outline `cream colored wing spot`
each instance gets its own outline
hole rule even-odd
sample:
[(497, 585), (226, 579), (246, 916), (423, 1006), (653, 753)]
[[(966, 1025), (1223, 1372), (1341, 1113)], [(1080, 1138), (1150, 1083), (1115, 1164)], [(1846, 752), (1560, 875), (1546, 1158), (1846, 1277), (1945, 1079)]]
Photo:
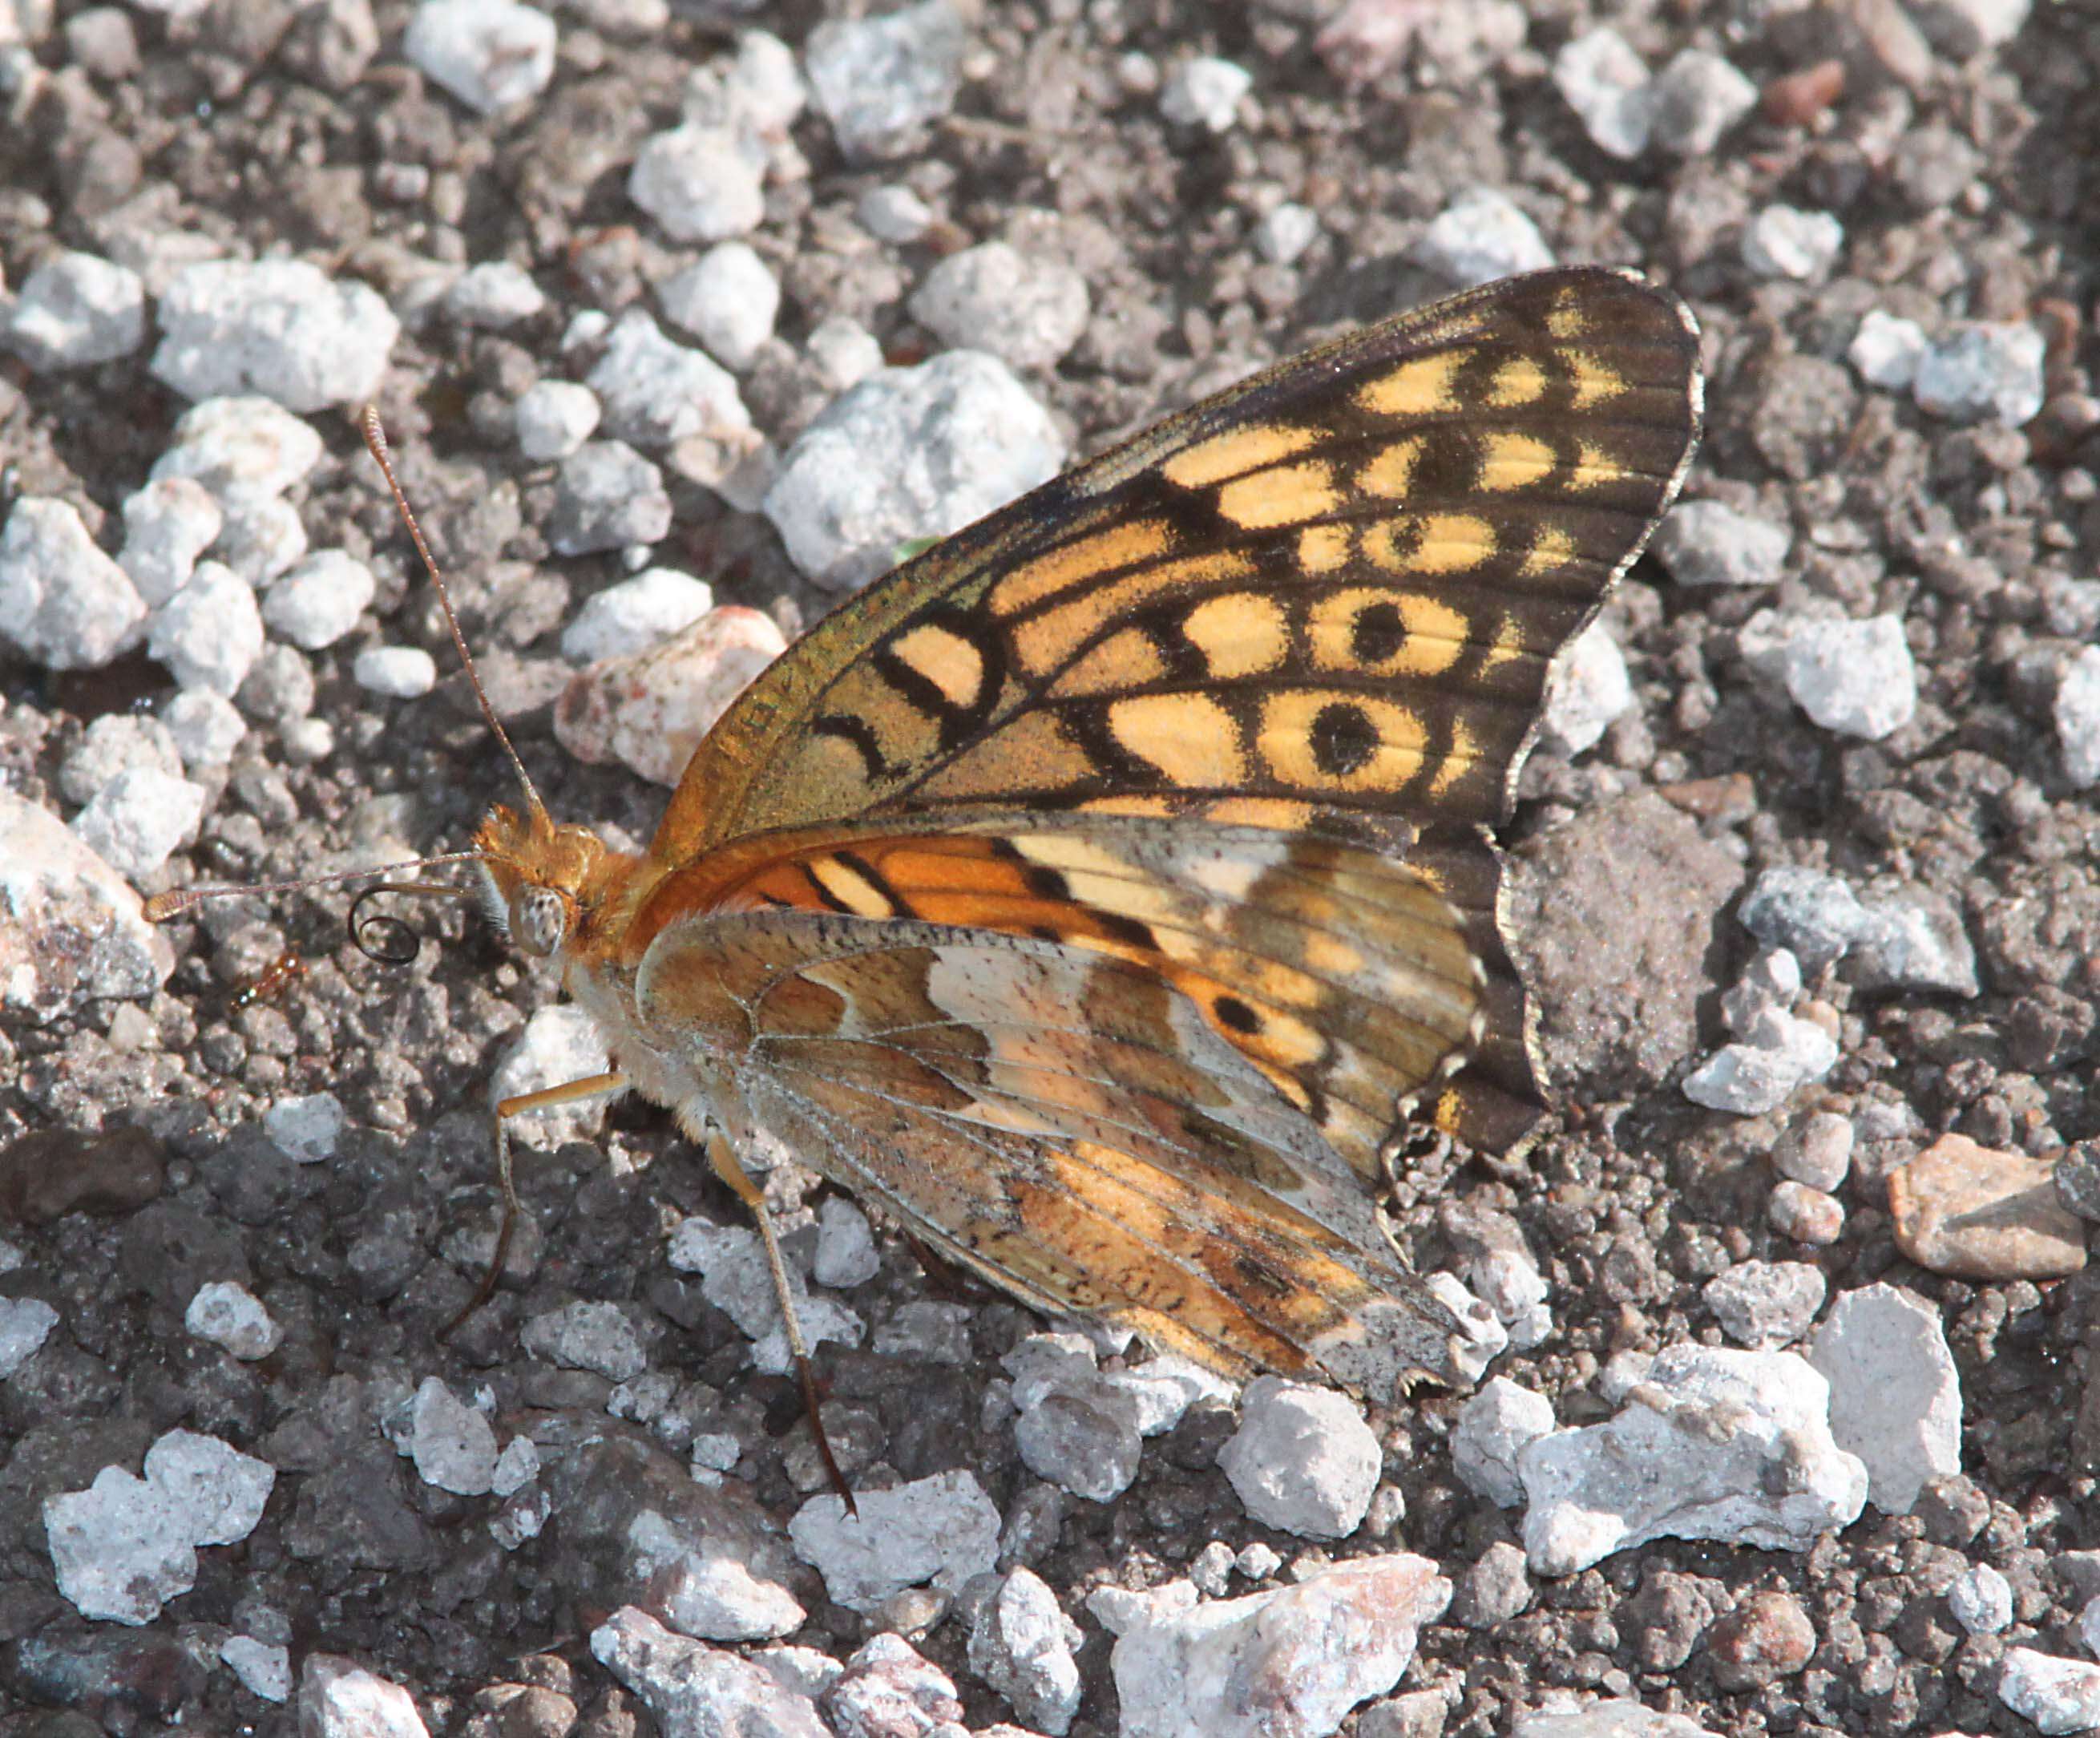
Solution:
[(1519, 357), (1503, 364), (1497, 370), (1488, 388), (1487, 402), (1496, 408), (1511, 408), (1532, 404), (1543, 396), (1548, 383), (1548, 375), (1534, 358)]
[(1358, 487), (1365, 493), (1376, 497), (1396, 500), (1406, 497), (1413, 486), (1414, 472), (1424, 444), (1419, 436), (1410, 436), (1386, 443), (1358, 469), (1357, 479)]
[(1319, 429), (1277, 423), (1264, 423), (1227, 430), (1198, 443), (1162, 463), (1160, 471), (1171, 483), (1191, 490), (1205, 488), (1256, 470), (1268, 469), (1317, 443), (1322, 435)]
[(1449, 412), (1459, 408), (1455, 386), (1457, 374), (1468, 358), (1463, 351), (1445, 351), (1410, 360), (1357, 388), (1355, 399), (1361, 408), (1374, 414), (1397, 417), (1420, 417)]
[(1486, 520), (1471, 514), (1448, 514), (1400, 518), (1365, 527), (1361, 540), (1364, 554), (1375, 565), (1392, 572), (1414, 576), (1454, 574), (1471, 570), (1495, 554), (1498, 542), (1493, 526)]
[(1050, 686), (1051, 697), (1062, 699), (1118, 692), (1162, 681), (1168, 673), (1165, 660), (1149, 636), (1136, 628), (1119, 630), (1083, 654)]
[(1309, 615), (1308, 638), (1312, 662), (1319, 669), (1382, 676), (1434, 676), (1449, 669), (1462, 655), (1470, 638), (1468, 619), (1456, 607), (1431, 597), (1365, 586), (1339, 592), (1319, 600)]
[(1039, 677), (1051, 673), (1088, 641), (1156, 597), (1181, 589), (1245, 578), (1255, 571), (1251, 560), (1239, 552), (1229, 551), (1148, 565), (1046, 609), (1012, 636), (1012, 658), (1027, 674)]
[(1520, 578), (1534, 578), (1565, 568), (1579, 554), (1571, 533), (1557, 527), (1542, 527), (1535, 536), (1520, 570)]
[(1311, 689), (1286, 691), (1268, 697), (1264, 706), (1256, 746), (1264, 762), (1279, 781), (1312, 791), (1355, 793), (1398, 791), (1419, 775), (1424, 757), (1428, 733), (1419, 715), (1392, 699), (1345, 690)]
[(1330, 466), (1324, 462), (1308, 461), (1250, 473), (1223, 484), (1216, 492), (1216, 509), (1225, 518), (1244, 529), (1255, 530), (1295, 524), (1332, 513), (1342, 504)]
[(893, 902), (861, 871), (835, 856), (820, 856), (810, 860), (808, 871), (823, 890), (840, 906), (854, 915), (865, 917), (890, 917), (898, 915)]
[(901, 663), (929, 681), (952, 708), (966, 710), (979, 700), (986, 674), (983, 653), (970, 640), (949, 629), (935, 624), (924, 624), (910, 629), (892, 642), (889, 650)]
[(1626, 481), (1630, 474), (1626, 467), (1592, 443), (1582, 442), (1578, 448), (1577, 459), (1568, 479), (1568, 487), (1578, 491)]
[(1569, 351), (1567, 359), (1573, 377), (1573, 404), (1577, 410), (1585, 410), (1617, 397), (1630, 390), (1626, 377), (1616, 368), (1590, 351)]
[(1310, 824), (1313, 811), (1312, 804), (1296, 800), (1251, 797), (1223, 798), (1207, 805), (1202, 811), (1207, 818), (1219, 823), (1259, 827), (1291, 832), (1300, 832)]
[(1113, 703), (1108, 711), (1108, 727), (1120, 747), (1155, 767), (1174, 783), (1186, 787), (1207, 787), (1245, 783), (1246, 768), (1235, 723), (1224, 705), (1211, 695), (1193, 693), (1136, 696)]
[(1350, 528), (1336, 523), (1308, 526), (1299, 536), (1298, 566), (1306, 575), (1318, 576), (1339, 570), (1349, 562), (1355, 541)]
[(1431, 783), (1431, 793), (1438, 797), (1445, 796), (1458, 781), (1474, 770), (1480, 757), (1479, 741), (1462, 716), (1454, 717), (1449, 721), (1450, 742), (1436, 767)]
[(1480, 669), (1483, 677), (1527, 655), (1523, 626), (1514, 615), (1505, 614), (1499, 620), (1492, 643), (1481, 659)]
[(1183, 634), (1203, 655), (1207, 674), (1215, 680), (1233, 679), (1273, 670), (1282, 665), (1290, 649), (1288, 624), (1282, 606), (1275, 598), (1251, 592), (1236, 592), (1207, 598), (1192, 609), (1180, 624)]
[(1584, 334), (1590, 329), (1590, 320), (1577, 298), (1571, 294), (1564, 294), (1548, 313), (1546, 320), (1547, 330), (1553, 337), (1564, 343)]
[(1156, 559), (1174, 546), (1175, 533), (1167, 520), (1154, 518), (1113, 524), (1020, 566), (993, 585), (986, 600), (995, 615), (1007, 616), (1076, 584), (1137, 562)]
[(1478, 483), (1483, 489), (1499, 492), (1533, 487), (1554, 471), (1558, 458), (1551, 443), (1536, 436), (1513, 430), (1490, 434), (1484, 439)]

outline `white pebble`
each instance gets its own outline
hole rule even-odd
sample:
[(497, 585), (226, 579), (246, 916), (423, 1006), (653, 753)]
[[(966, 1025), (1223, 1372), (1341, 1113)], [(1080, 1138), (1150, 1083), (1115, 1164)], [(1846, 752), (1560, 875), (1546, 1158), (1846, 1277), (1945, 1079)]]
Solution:
[(140, 346), (145, 338), (144, 285), (137, 272), (93, 254), (71, 251), (57, 254), (38, 266), (24, 282), (7, 323), (6, 341), (33, 370), (41, 373), (94, 365), (129, 355)]
[(282, 1342), (282, 1330), (258, 1299), (240, 1285), (226, 1281), (212, 1281), (201, 1286), (192, 1297), (185, 1313), (185, 1327), (192, 1335), (222, 1348), (236, 1359), (254, 1362), (271, 1356)]
[(1745, 264), (1760, 277), (1807, 281), (1820, 280), (1828, 273), (1842, 249), (1845, 232), (1839, 220), (1827, 212), (1803, 210), (1785, 205), (1772, 205), (1758, 212), (1744, 230), (1740, 247)]
[(1273, 208), (1259, 220), (1254, 232), (1255, 245), (1264, 258), (1273, 263), (1289, 264), (1295, 261), (1318, 236), (1320, 224), (1317, 214), (1308, 207), (1294, 201), (1285, 201)]
[(1875, 308), (1864, 314), (1846, 355), (1852, 366), (1867, 384), (1890, 390), (1903, 391), (1910, 390), (1927, 342), (1924, 329), (1913, 320), (1893, 316)]
[(561, 643), (564, 655), (579, 664), (635, 655), (651, 649), (698, 620), (714, 606), (711, 587), (691, 576), (666, 567), (651, 567), (590, 598), (562, 633)]
[(913, 245), (922, 238), (935, 221), (935, 213), (908, 185), (890, 182), (867, 189), (856, 205), (856, 217), (862, 227), (880, 240), (900, 246)]
[(314, 264), (288, 258), (253, 262), (210, 261), (187, 266), (176, 273), (159, 302), (158, 316), (163, 336), (150, 364), (155, 377), (192, 399), (258, 392), (298, 412), (365, 401), (377, 392), (399, 329), (399, 321), (378, 293), (360, 281), (335, 282)]
[(208, 799), (205, 789), (187, 780), (148, 766), (125, 770), (109, 781), (71, 824), (77, 836), (112, 868), (135, 881), (155, 874), (174, 851), (195, 837)]
[(2002, 1573), (1988, 1564), (1975, 1564), (1955, 1578), (1947, 1592), (1949, 1606), (1958, 1623), (1970, 1634), (1995, 1634), (2009, 1626), (2014, 1615), (2012, 1586)]
[(223, 767), (247, 733), (247, 724), (230, 699), (209, 689), (193, 687), (179, 690), (165, 704), (161, 715), (171, 735), (185, 769), (192, 771)]
[(764, 153), (747, 135), (725, 128), (687, 124), (652, 135), (638, 152), (626, 184), (629, 198), (653, 218), (673, 241), (713, 242), (745, 234), (757, 228), (764, 216)]
[(1168, 77), (1158, 99), (1161, 112), (1170, 121), (1181, 126), (1202, 126), (1214, 133), (1223, 133), (1235, 125), (1239, 102), (1252, 86), (1252, 74), (1236, 64), (1216, 56), (1197, 56), (1181, 64)]
[(743, 241), (721, 242), (666, 282), (659, 292), (666, 317), (697, 337), (705, 349), (726, 368), (739, 372), (749, 367), (773, 333), (782, 293), (776, 276), (756, 251)]
[(206, 399), (186, 412), (175, 426), (175, 442), (152, 467), (153, 481), (179, 477), (193, 479), (223, 502), (249, 496), (279, 495), (306, 477), (320, 461), (324, 450), (321, 439), (309, 424), (270, 399), (249, 395)]
[(234, 695), (262, 651), (265, 634), (254, 591), (230, 567), (210, 560), (197, 565), (188, 584), (161, 610), (152, 624), (147, 643), (151, 655), (168, 666), (180, 686), (204, 686), (227, 697)]
[(299, 563), (268, 590), (260, 610), (265, 626), (280, 637), (307, 651), (317, 651), (334, 643), (352, 631), (376, 594), (377, 582), (369, 568), (342, 549), (333, 549), (319, 551)]
[(2064, 673), (2053, 703), (2053, 721), (2057, 732), (2066, 774), (2081, 789), (2100, 783), (2100, 646), (2088, 646), (2081, 649)]
[(527, 101), (545, 90), (554, 73), (557, 41), (556, 23), (546, 13), (510, 0), (424, 0), (410, 20), (402, 42), (404, 54), (430, 78), (479, 114), (488, 115)]
[(189, 476), (172, 475), (150, 483), (126, 497), (122, 507), (126, 538), (118, 561), (150, 609), (166, 602), (191, 577), (198, 558), (218, 537), (225, 518), (219, 502), (205, 486)]
[(1843, 1233), (1844, 1211), (1842, 1203), (1831, 1195), (1789, 1180), (1776, 1184), (1769, 1202), (1768, 1218), (1774, 1229), (1798, 1242), (1816, 1246), (1828, 1246)]
[(528, 271), (509, 262), (488, 262), (471, 267), (456, 280), (445, 296), (445, 308), (453, 319), (471, 327), (500, 329), (534, 317), (546, 307), (546, 298)]
[(269, 1139), (295, 1163), (318, 1163), (333, 1158), (346, 1119), (343, 1105), (333, 1093), (324, 1092), (276, 1100), (264, 1113), (263, 1128)]
[(59, 792), (70, 803), (86, 805), (116, 774), (135, 767), (148, 766), (170, 775), (179, 775), (183, 769), (180, 754), (173, 737), (163, 722), (150, 716), (115, 712), (96, 719), (61, 763), (58, 773)]
[(15, 502), (0, 534), (0, 639), (10, 640), (29, 658), (50, 669), (99, 668), (133, 643), (148, 610), (130, 578), (94, 541), (74, 507), (61, 500), (24, 496)]
[(596, 394), (581, 383), (541, 380), (522, 394), (514, 407), (514, 428), (522, 453), (529, 459), (541, 463), (564, 458), (576, 450), (597, 429), (602, 412)]
[(357, 685), (370, 692), (393, 698), (412, 699), (429, 693), (436, 683), (436, 665), (430, 654), (419, 647), (394, 646), (371, 647), (357, 654), (351, 673)]

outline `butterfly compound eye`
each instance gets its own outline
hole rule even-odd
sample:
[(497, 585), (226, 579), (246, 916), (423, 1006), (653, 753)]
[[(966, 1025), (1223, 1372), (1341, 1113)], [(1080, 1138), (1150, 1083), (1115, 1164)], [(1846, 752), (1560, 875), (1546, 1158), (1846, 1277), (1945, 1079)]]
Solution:
[(514, 937), (522, 951), (536, 958), (549, 956), (565, 941), (568, 926), (567, 904), (561, 893), (552, 888), (537, 884), (521, 890), (514, 902), (511, 927)]

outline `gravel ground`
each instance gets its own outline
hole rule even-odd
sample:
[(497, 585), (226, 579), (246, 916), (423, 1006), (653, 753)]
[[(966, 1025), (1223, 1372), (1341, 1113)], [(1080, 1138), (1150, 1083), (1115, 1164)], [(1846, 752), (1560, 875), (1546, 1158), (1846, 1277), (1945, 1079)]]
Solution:
[[(1826, 1297), (1902, 1286), (1925, 1306), (1914, 1362), (1868, 1334), (1862, 1362), (1819, 1354), (1873, 1498), (1842, 1528), (1786, 1543), (1719, 1520), (1683, 1537), (1549, 1564), (1516, 1506), (1456, 1463), (1449, 1393), (1376, 1414), (1370, 1478), (1338, 1495), (1307, 1448), (1356, 1445), (1316, 1408), (1287, 1470), (1346, 1535), (1251, 1497), (1230, 1401), (1178, 1390), (1136, 1440), (1091, 1352), (1005, 1303), (924, 1275), (910, 1251), (789, 1171), (770, 1185), (841, 1311), (826, 1417), (858, 1486), (949, 1530), (918, 1569), (852, 1592), (792, 1383), (752, 1361), (757, 1325), (735, 1202), (654, 1109), (632, 1104), (540, 1134), (520, 1154), (527, 1223), (493, 1302), (440, 1339), (488, 1255), (496, 1209), (484, 1115), (491, 1073), (532, 1022), (506, 1087), (563, 1071), (576, 1034), (534, 1015), (553, 999), (500, 938), (439, 901), (401, 911), (421, 943), (390, 966), (349, 946), (336, 889), (209, 906), (171, 929), (173, 973), (0, 906), (0, 1732), (725, 1730), (677, 1692), (743, 1709), (743, 1731), (1171, 1731), (1202, 1674), (1185, 1658), (1110, 1666), (1129, 1593), (1330, 1586), (1323, 1566), (1415, 1554), (1456, 1587), (1326, 1702), (1302, 1683), (1244, 1730), (1504, 1734), (1546, 1707), (1630, 1698), (1714, 1733), (2081, 1730), (2100, 1722), (2100, 1674), (2079, 1623), (2100, 1586), (2099, 1408), (2077, 1206), (2100, 1130), (2090, 1083), (2100, 952), (2100, 20), (2088, 5), (2022, 0), (1040, 0), (911, 12), (888, 61), (823, 4), (0, 6), (0, 866), (55, 863), (53, 814), (146, 891), (455, 849), (511, 788), (351, 421), (375, 395), (483, 671), (556, 813), (645, 839), (664, 793), (613, 761), (585, 765), (580, 652), (685, 620), (698, 594), (667, 582), (564, 645), (589, 600), (657, 566), (705, 581), (718, 606), (686, 686), (716, 698), (864, 572), (869, 548), (931, 528), (866, 503), (857, 556), (825, 545), (822, 500), (788, 525), (755, 509), (800, 435), (879, 353), (914, 364), (965, 339), (1000, 352), (972, 420), (923, 433), (921, 517), (978, 509), (1339, 323), (1551, 260), (1638, 265), (1692, 303), (1705, 331), (1709, 432), (1680, 514), (1619, 593), (1525, 774), (1514, 942), (1543, 1001), (1561, 1116), (1520, 1167), (1462, 1164), (1413, 1180), (1414, 1247), (1491, 1292), (1493, 1274), (1543, 1274), (1498, 1371), (1549, 1401), (1564, 1427), (1611, 1418), (1664, 1348), (1819, 1344)], [(203, 488), (143, 503), (194, 400), (273, 393), (322, 450), (250, 405)], [(1914, 1437), (1908, 1485), (1869, 1450), (1919, 1367), (1959, 1383), (1959, 1445)], [(2012, 1179), (1992, 1208), (2008, 1237), (1979, 1252), (1913, 1234), (1934, 1190)], [(280, 287), (316, 324), (271, 339), (252, 280), (228, 292), (200, 262), (302, 262)], [(557, 458), (588, 406), (540, 385), (589, 380), (624, 446)], [(607, 1623), (638, 1604), (720, 1650)], [(63, 1590), (52, 1551), (73, 1514), (84, 1530)]]

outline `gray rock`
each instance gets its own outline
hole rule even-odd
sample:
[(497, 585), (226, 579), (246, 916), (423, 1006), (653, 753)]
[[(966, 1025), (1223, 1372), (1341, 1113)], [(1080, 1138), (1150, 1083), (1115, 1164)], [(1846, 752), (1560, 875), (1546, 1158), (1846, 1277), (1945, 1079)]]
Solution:
[(1249, 1383), (1243, 1396), (1241, 1426), (1219, 1454), (1218, 1462), (1251, 1515), (1262, 1523), (1308, 1538), (1344, 1538), (1362, 1524), (1383, 1466), (1382, 1450), (1355, 1402), (1340, 1393), (1264, 1375)]
[(1805, 1263), (1751, 1260), (1740, 1263), (1706, 1282), (1701, 1297), (1726, 1334), (1738, 1344), (1761, 1352), (1789, 1345), (1802, 1336), (1824, 1303), (1827, 1286), (1820, 1269)]
[(1959, 1471), (1962, 1405), (1958, 1372), (1943, 1335), (1938, 1310), (1913, 1293), (1885, 1283), (1842, 1293), (1815, 1335), (1807, 1357), (1831, 1384), (1831, 1429), (1841, 1445), (1863, 1460), (1868, 1471), (1870, 1501), (1886, 1514), (1908, 1514), (1928, 1479)]
[(880, 18), (822, 23), (810, 32), (805, 47), (804, 66), (815, 101), (828, 118), (842, 150), (852, 159), (884, 160), (906, 156), (918, 148), (933, 124), (950, 112), (958, 93), (966, 35), (962, 20), (949, 0), (927, 0)]
[(1696, 500), (1678, 503), (1658, 527), (1654, 541), (1655, 553), (1678, 584), (1688, 586), (1753, 586), (1775, 584), (1782, 577), (1792, 541), (1792, 532), (1782, 523), (1740, 512), (1718, 501)]

